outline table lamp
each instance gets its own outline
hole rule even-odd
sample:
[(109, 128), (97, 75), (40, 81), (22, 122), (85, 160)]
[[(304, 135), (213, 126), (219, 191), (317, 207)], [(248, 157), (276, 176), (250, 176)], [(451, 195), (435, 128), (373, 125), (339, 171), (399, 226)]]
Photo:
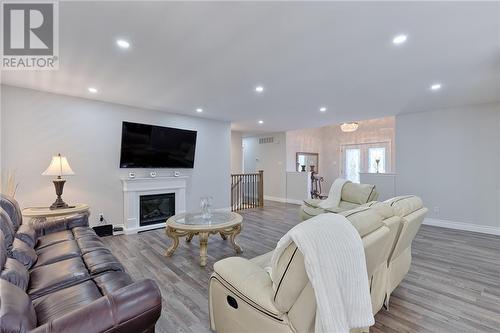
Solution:
[(57, 176), (57, 178), (53, 181), (57, 197), (56, 201), (50, 206), (50, 209), (56, 209), (67, 208), (68, 204), (63, 201), (61, 197), (63, 192), (64, 185), (66, 181), (60, 176), (74, 175), (73, 171), (70, 167), (66, 158), (58, 154), (57, 156), (53, 156), (49, 166), (41, 175), (48, 176)]

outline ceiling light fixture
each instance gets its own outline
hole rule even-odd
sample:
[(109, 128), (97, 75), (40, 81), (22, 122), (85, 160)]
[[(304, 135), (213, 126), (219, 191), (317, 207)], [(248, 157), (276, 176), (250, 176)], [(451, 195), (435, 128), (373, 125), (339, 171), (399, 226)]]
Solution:
[(259, 124), (263, 124), (264, 123), (263, 120), (259, 120), (258, 122)]
[(130, 43), (127, 41), (122, 39), (118, 39), (116, 42), (116, 43), (120, 48), (127, 49), (130, 47)]
[(198, 108), (197, 107), (196, 112), (201, 113), (203, 112), (203, 109), (202, 108)]
[(393, 38), (393, 43), (397, 45), (400, 44), (405, 43), (407, 39), (407, 35), (402, 34), (400, 35), (399, 35)]
[(255, 89), (255, 91), (258, 93), (262, 93), (264, 91), (264, 87), (259, 85), (260, 86), (256, 86)]
[(435, 83), (430, 86), (430, 90), (435, 91), (441, 89), (442, 85), (439, 83)]
[(348, 123), (342, 123), (340, 126), (342, 132), (353, 132), (357, 130), (359, 126), (360, 125), (356, 122), (350, 122)]
[(94, 94), (98, 92), (98, 90), (97, 89), (93, 87), (89, 87), (88, 90), (89, 92)]
[(328, 111), (327, 110), (327, 108), (323, 106), (324, 107), (320, 107), (319, 111), (322, 112)]

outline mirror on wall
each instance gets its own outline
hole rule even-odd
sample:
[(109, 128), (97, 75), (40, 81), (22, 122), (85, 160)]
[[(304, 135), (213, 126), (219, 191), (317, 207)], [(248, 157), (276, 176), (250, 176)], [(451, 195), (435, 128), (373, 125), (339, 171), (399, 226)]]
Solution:
[(319, 153), (302, 152), (297, 152), (296, 155), (296, 171), (301, 172), (307, 172), (311, 171), (311, 165), (316, 173), (317, 171), (318, 173)]

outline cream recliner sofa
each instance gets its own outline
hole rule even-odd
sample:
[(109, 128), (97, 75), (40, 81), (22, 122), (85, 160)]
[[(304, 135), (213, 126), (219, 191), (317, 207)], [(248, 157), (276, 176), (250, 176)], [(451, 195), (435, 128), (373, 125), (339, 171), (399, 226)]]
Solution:
[(389, 281), (388, 282), (388, 293), (387, 302), (390, 294), (401, 282), (409, 271), (411, 264), (411, 245), (428, 211), (423, 205), (422, 199), (417, 196), (400, 196), (385, 201), (384, 203), (390, 205), (393, 209), (395, 216), (401, 217), (401, 224), (399, 228), (395, 243), (389, 257), (388, 266)]
[(375, 185), (352, 183), (347, 183), (343, 185), (341, 196), (341, 200), (338, 207), (332, 207), (325, 209), (318, 206), (323, 201), (320, 199), (306, 199), (301, 206), (299, 215), (303, 221), (320, 214), (331, 212), (332, 213), (337, 213), (357, 208), (366, 203), (377, 200), (379, 195), (376, 189)]
[[(239, 257), (226, 258), (215, 263), (209, 286), (209, 309), (211, 329), (219, 333), (262, 332), (314, 332), (316, 305), (314, 291), (305, 271), (304, 258), (293, 242), (283, 253), (275, 267), (271, 267), (271, 274), (266, 269), (270, 264), (273, 251), (249, 260)], [(410, 196), (391, 199), (384, 203), (373, 202), (353, 210), (340, 212), (350, 221), (360, 234), (365, 250), (367, 273), (369, 279), (373, 313), (377, 313), (387, 301), (390, 294), (408, 271), (411, 260), (411, 241), (414, 237), (427, 210), (422, 205), (422, 201), (417, 197)], [(366, 332), (368, 328), (352, 331), (355, 332)]]
[[(272, 251), (250, 260), (239, 257), (233, 257), (222, 260), (214, 264), (214, 272), (210, 279), (209, 300), (211, 328), (218, 333), (238, 332), (314, 332), (316, 305), (314, 291), (305, 271), (304, 258), (295, 244), (291, 244), (279, 259), (276, 266), (271, 268), (271, 275), (265, 269), (270, 263)], [(385, 299), (388, 272), (387, 263), (396, 236), (387, 225), (400, 224), (401, 218), (393, 215), (391, 206), (386, 204), (375, 207), (362, 207), (342, 213), (353, 225), (361, 235), (365, 252), (368, 276), (370, 284), (373, 312), (376, 313), (382, 306)]]

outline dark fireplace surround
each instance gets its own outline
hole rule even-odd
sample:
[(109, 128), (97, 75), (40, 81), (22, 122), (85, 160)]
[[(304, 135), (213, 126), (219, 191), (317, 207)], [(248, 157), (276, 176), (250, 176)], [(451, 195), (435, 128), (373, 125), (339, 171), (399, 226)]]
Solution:
[(175, 193), (163, 193), (165, 194), (141, 195), (140, 198), (140, 207), (139, 218), (140, 216), (139, 225), (142, 226), (147, 226), (166, 222), (167, 219), (175, 214)]

